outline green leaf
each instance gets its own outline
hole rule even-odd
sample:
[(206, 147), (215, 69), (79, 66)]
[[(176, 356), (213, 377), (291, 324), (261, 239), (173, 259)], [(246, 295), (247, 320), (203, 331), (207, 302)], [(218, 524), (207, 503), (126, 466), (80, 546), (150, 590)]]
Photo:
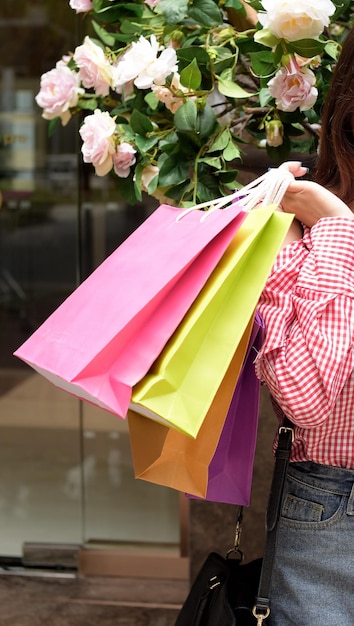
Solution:
[(48, 128), (48, 133), (49, 137), (51, 137), (55, 131), (60, 120), (60, 118), (59, 117), (55, 117), (49, 121)]
[(275, 66), (277, 66), (282, 63), (281, 62), (284, 52), (284, 51), (282, 46), (280, 42), (276, 47), (274, 53), (274, 57), (273, 61)]
[(311, 39), (305, 39), (286, 44), (290, 52), (294, 52), (306, 58), (311, 58), (321, 53), (325, 47), (325, 42), (317, 40)]
[(172, 24), (178, 24), (182, 22), (187, 16), (188, 6), (188, 0), (160, 0), (159, 4), (155, 8), (155, 12), (163, 14), (167, 23)]
[(238, 57), (238, 50), (237, 46), (233, 53), (228, 47), (223, 47), (221, 48), (216, 48), (216, 53), (217, 53), (216, 57), (214, 61), (214, 71), (216, 74), (220, 74), (226, 69), (232, 68), (236, 65)]
[(264, 51), (251, 53), (250, 56), (252, 67), (255, 74), (260, 77), (267, 77), (271, 76), (274, 72), (274, 56), (272, 52), (265, 50)]
[(134, 109), (130, 118), (130, 125), (133, 131), (139, 135), (145, 135), (153, 130), (153, 126), (151, 122), (148, 117), (136, 109)]
[(95, 20), (92, 20), (92, 25), (94, 30), (104, 44), (112, 48), (115, 46), (116, 39), (115, 38), (113, 34), (109, 32), (104, 28), (99, 25)]
[(264, 11), (263, 4), (262, 6), (261, 0), (248, 0), (248, 2), (247, 3), (258, 12), (261, 11), (265, 12)]
[(190, 64), (181, 71), (180, 78), (181, 84), (185, 87), (190, 90), (198, 90), (201, 84), (202, 75), (199, 69), (198, 64), (195, 57)]
[(337, 61), (341, 50), (341, 45), (334, 41), (329, 41), (325, 44), (325, 48), (324, 48), (326, 52), (330, 57), (336, 61)]
[(197, 202), (205, 202), (210, 200), (214, 200), (216, 197), (221, 196), (221, 191), (220, 193), (219, 187), (216, 181), (214, 176), (210, 176), (208, 177), (204, 177), (204, 181), (198, 180), (197, 185)]
[[(198, 23), (209, 28), (213, 26), (219, 25), (223, 23), (222, 15), (214, 0), (194, 0), (191, 7), (188, 12), (188, 16), (193, 19)], [(177, 0), (174, 0), (176, 4), (177, 4)]]
[(254, 38), (255, 41), (260, 44), (267, 47), (272, 48), (276, 46), (279, 42), (279, 38), (278, 38), (268, 29), (263, 29), (259, 30), (255, 33)]
[[(331, 21), (333, 22), (337, 20), (340, 16), (343, 16), (345, 21), (348, 21), (346, 20), (345, 11), (351, 6), (352, 2), (352, 0), (333, 0), (333, 4), (336, 6), (336, 10), (334, 14), (331, 17)], [(349, 19), (349, 16), (347, 16), (347, 19)]]
[[(126, 19), (124, 19), (121, 24), (120, 27), (120, 33), (128, 34), (133, 35), (140, 35), (143, 31), (144, 30), (142, 24), (137, 23), (134, 21)], [(127, 40), (130, 41), (132, 40)]]
[(304, 111), (304, 115), (306, 116), (309, 123), (314, 124), (312, 123), (316, 123), (319, 121), (318, 117), (319, 117), (317, 113), (312, 109), (311, 109), (307, 111)]
[(210, 58), (208, 54), (204, 48), (196, 46), (187, 47), (181, 48), (176, 51), (179, 63), (179, 67), (183, 68), (190, 64), (194, 59), (197, 61), (199, 68), (202, 66), (208, 66), (210, 62)]
[(155, 93), (153, 92), (148, 92), (144, 97), (145, 102), (147, 103), (150, 108), (154, 111), (158, 108), (159, 102), (159, 101)]
[(197, 128), (197, 107), (194, 101), (189, 98), (177, 111), (174, 116), (174, 120), (177, 131), (192, 131), (196, 132)]
[(121, 22), (124, 15), (132, 15), (136, 16), (141, 17), (143, 12), (143, 5), (136, 3), (125, 3), (113, 4), (110, 2), (108, 6), (103, 6), (97, 11), (95, 7), (96, 18), (104, 23), (108, 23), (112, 24)]
[(245, 7), (240, 0), (227, 0), (225, 3), (225, 7), (228, 8), (232, 8), (237, 11), (242, 15), (244, 16), (246, 15), (246, 11)]
[(159, 177), (157, 174), (155, 177), (151, 179), (147, 187), (147, 192), (150, 196), (151, 195), (156, 191), (159, 181)]
[(80, 99), (77, 104), (77, 105), (80, 109), (93, 111), (98, 108), (97, 98), (91, 98), (89, 99)]
[(259, 103), (261, 107), (265, 107), (266, 106), (271, 102), (272, 98), (268, 88), (261, 88), (260, 92), (259, 93)]
[(160, 139), (159, 144), (159, 149), (162, 151), (167, 151), (171, 152), (175, 147), (179, 140), (178, 135), (174, 130), (167, 135)]
[(208, 151), (209, 153), (216, 152), (220, 151), (220, 152), (224, 150), (228, 144), (231, 138), (231, 134), (228, 128), (225, 128), (216, 138), (215, 140), (210, 147)]
[(149, 151), (158, 141), (158, 137), (157, 135), (150, 137), (147, 138), (142, 136), (143, 135), (138, 135), (135, 139), (135, 143), (140, 152), (145, 153)]
[(190, 189), (190, 181), (188, 180), (176, 185), (169, 187), (165, 192), (166, 197), (173, 199), (179, 203), (181, 207), (194, 206), (195, 203), (191, 202), (182, 202), (182, 199), (185, 195)]
[(136, 201), (141, 199), (141, 192), (134, 184), (134, 173), (132, 173), (126, 178), (118, 178), (117, 185), (118, 191), (122, 197), (126, 200), (128, 204), (135, 205)]
[(240, 150), (238, 146), (231, 140), (228, 144), (228, 145), (223, 152), (223, 156), (226, 162), (227, 161), (231, 161), (235, 159), (240, 158)]
[(159, 162), (160, 171), (159, 174), (159, 185), (163, 187), (171, 185), (175, 185), (189, 179), (189, 163), (185, 159), (181, 159), (181, 154), (173, 154), (175, 155), (168, 156), (163, 162), (162, 166), (160, 168), (160, 159)]
[(218, 157), (204, 157), (198, 160), (201, 162), (205, 163), (211, 167), (212, 167), (216, 169), (220, 169), (221, 167), (221, 159)]
[(250, 93), (244, 90), (241, 86), (237, 85), (234, 81), (227, 79), (223, 79), (221, 74), (221, 76), (217, 77), (218, 81), (218, 88), (221, 94), (225, 95), (227, 97), (238, 99), (242, 99), (251, 97), (255, 93)]
[(207, 137), (213, 133), (215, 129), (217, 122), (214, 111), (210, 105), (207, 102), (204, 107), (198, 111), (197, 116), (197, 123), (196, 127), (198, 135), (201, 137)]
[(95, 12), (99, 12), (104, 9), (105, 9), (107, 5), (107, 1), (105, 0), (93, 0), (93, 8)]
[(237, 187), (236, 182), (236, 178), (239, 170), (233, 169), (231, 170), (220, 171), (218, 174), (220, 181), (225, 184), (230, 183), (234, 183), (233, 188)]
[(115, 117), (116, 124), (118, 125), (122, 124), (126, 125), (128, 122), (126, 118), (122, 115), (120, 114), (121, 112), (119, 107), (116, 107), (110, 111), (110, 115), (113, 117)]

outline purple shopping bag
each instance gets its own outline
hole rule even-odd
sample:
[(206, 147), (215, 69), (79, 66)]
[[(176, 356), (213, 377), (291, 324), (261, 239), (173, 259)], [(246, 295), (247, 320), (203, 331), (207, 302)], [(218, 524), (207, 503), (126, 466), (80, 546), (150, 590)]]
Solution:
[(243, 365), (214, 455), (209, 465), (207, 491), (204, 499), (209, 501), (235, 504), (245, 506), (249, 506), (257, 434), (260, 393), (260, 382), (255, 375), (254, 360), (262, 344), (264, 331), (263, 321), (257, 313), (255, 320), (249, 344), (249, 349)]

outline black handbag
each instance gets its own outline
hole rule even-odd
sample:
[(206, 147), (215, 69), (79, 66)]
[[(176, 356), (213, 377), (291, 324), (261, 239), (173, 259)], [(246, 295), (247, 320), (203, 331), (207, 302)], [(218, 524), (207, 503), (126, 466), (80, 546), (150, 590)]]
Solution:
[(210, 553), (203, 564), (177, 617), (175, 626), (261, 626), (270, 614), (270, 593), (272, 568), (275, 551), (277, 527), (280, 514), (283, 488), (292, 445), (293, 431), (291, 424), (287, 419), (279, 429), (279, 437), (266, 517), (266, 539), (263, 557), (246, 564), (242, 562), (243, 555), (239, 548), (239, 542), (242, 519), (242, 508), (236, 526), (236, 535), (233, 549), (224, 557), (214, 552)]

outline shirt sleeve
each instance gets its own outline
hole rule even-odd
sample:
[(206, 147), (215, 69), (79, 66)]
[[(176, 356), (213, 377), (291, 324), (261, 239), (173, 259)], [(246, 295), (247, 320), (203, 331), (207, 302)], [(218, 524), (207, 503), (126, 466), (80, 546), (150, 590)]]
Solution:
[(264, 321), (266, 330), (265, 341), (255, 363), (257, 376), (267, 384), (271, 393), (286, 415), (297, 425), (307, 428), (316, 427), (325, 421), (332, 411), (338, 396), (352, 372), (353, 363), (354, 313), (354, 221), (343, 217), (321, 218), (311, 229), (305, 229), (303, 238), (284, 247), (278, 256), (259, 302), (259, 311)]

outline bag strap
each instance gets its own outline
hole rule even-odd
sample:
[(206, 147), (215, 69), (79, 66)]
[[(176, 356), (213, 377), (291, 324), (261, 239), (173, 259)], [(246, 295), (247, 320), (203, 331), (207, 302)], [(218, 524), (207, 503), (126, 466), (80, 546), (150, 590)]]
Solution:
[(216, 210), (226, 208), (235, 202), (241, 205), (245, 211), (250, 211), (257, 207), (265, 207), (271, 204), (276, 205), (280, 203), (290, 183), (294, 181), (294, 176), (282, 165), (277, 168), (269, 168), (267, 172), (233, 193), (223, 197), (201, 203), (185, 209), (175, 218), (179, 221), (190, 212), (201, 209), (205, 210), (202, 221), (207, 218), (209, 214)]
[(290, 457), (294, 431), (292, 423), (285, 417), (282, 424), (279, 429), (279, 435), (278, 444), (275, 456), (275, 462), (267, 509), (266, 520), (266, 539), (261, 572), (257, 596), (255, 605), (253, 609), (253, 614), (257, 620), (257, 626), (261, 626), (263, 622), (270, 614), (270, 597), (272, 572), (275, 553), (278, 524), (281, 509), (283, 493), (287, 469)]

